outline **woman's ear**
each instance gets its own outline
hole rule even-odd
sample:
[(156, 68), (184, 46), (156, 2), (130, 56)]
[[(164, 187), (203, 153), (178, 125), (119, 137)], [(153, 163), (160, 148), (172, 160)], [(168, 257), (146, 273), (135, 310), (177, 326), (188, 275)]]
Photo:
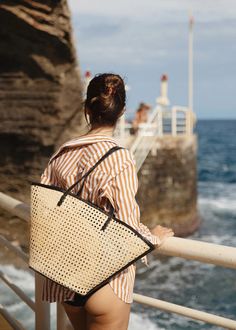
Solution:
[(89, 125), (90, 127), (90, 112), (89, 108), (85, 107), (84, 110), (85, 118), (88, 126)]
[(90, 110), (88, 107), (85, 108), (86, 114), (90, 116), (91, 111)]

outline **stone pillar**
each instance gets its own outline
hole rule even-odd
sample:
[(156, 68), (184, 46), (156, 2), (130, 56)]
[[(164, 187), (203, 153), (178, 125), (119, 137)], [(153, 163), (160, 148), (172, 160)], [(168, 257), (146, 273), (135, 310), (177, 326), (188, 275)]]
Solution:
[(195, 135), (189, 136), (178, 136), (174, 137), (165, 135), (166, 136), (156, 138), (155, 146), (148, 156), (139, 172), (139, 190), (137, 196), (137, 200), (140, 206), (141, 216), (141, 221), (150, 227), (152, 227), (158, 224), (165, 226), (172, 227), (177, 236), (186, 236), (194, 232), (198, 227), (200, 222), (197, 210), (197, 173), (196, 162), (197, 141)]

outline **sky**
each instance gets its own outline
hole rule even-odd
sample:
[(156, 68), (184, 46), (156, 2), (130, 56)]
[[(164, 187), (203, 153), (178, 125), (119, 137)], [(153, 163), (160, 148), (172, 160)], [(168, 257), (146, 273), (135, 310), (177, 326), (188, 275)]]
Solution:
[(68, 0), (72, 15), (72, 19), (79, 63), (82, 75), (88, 69), (94, 74), (106, 72), (119, 73), (125, 80), (130, 89), (127, 93), (127, 117), (132, 117), (140, 102), (145, 102), (154, 107), (160, 92), (160, 78), (162, 74), (167, 74), (169, 79), (169, 98), (172, 105), (187, 106), (188, 100), (188, 20), (191, 12), (194, 17), (194, 109), (199, 119), (236, 119), (236, 0), (121, 0), (117, 1), (107, 0)]

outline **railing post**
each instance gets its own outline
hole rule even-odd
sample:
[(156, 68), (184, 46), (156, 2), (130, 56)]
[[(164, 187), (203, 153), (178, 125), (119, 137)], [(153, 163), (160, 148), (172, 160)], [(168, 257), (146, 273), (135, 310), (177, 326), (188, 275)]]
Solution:
[(161, 107), (158, 111), (157, 119), (158, 123), (158, 135), (161, 136), (163, 135), (163, 121), (162, 110)]
[(192, 119), (192, 112), (189, 110), (187, 110), (186, 113), (186, 133), (189, 137), (192, 133), (192, 127), (191, 123)]
[(56, 318), (57, 325), (56, 329), (59, 330), (73, 330), (73, 328), (70, 322), (69, 321), (65, 311), (64, 308), (61, 303), (57, 303), (56, 307), (56, 311), (57, 315)]
[(125, 137), (125, 114), (122, 114), (122, 115), (119, 120), (119, 138), (124, 139)]
[(190, 111), (190, 115), (189, 113), (190, 117), (190, 135), (193, 135), (194, 125), (194, 115), (193, 111)]
[(172, 108), (172, 114), (171, 112), (172, 118), (171, 122), (172, 130), (172, 136), (176, 136), (177, 134), (177, 126), (176, 128), (177, 124), (177, 118), (176, 120), (177, 111), (175, 107)]
[(50, 303), (49, 303), (42, 301), (41, 296), (42, 292), (43, 278), (40, 274), (36, 273), (35, 274), (35, 330), (50, 330)]

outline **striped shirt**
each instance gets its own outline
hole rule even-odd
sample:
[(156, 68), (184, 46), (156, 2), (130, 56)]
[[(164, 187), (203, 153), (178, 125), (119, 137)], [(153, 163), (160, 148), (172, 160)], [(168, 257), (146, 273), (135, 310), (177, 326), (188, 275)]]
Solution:
[[(113, 153), (97, 166), (84, 181), (81, 197), (97, 205), (106, 211), (109, 211), (111, 204), (114, 209), (114, 215), (131, 226), (155, 245), (160, 245), (160, 239), (156, 236), (152, 235), (148, 228), (140, 222), (140, 210), (135, 198), (138, 187), (138, 182), (134, 159), (128, 149), (119, 149)], [(79, 179), (83, 175), (111, 148), (119, 144), (114, 138), (104, 135), (90, 133), (69, 141), (62, 145), (52, 156), (48, 164), (41, 177), (41, 183), (51, 185), (55, 185), (65, 189), (69, 187)], [(133, 289), (135, 277), (135, 271), (136, 265), (133, 264), (111, 279), (109, 283), (115, 294), (122, 300), (127, 303), (133, 302)], [(43, 281), (42, 300), (50, 302), (61, 302), (67, 300), (73, 300), (75, 292), (45, 277)], [(71, 192), (77, 193), (82, 183), (81, 181)], [(145, 257), (141, 260), (147, 264), (147, 259)]]

